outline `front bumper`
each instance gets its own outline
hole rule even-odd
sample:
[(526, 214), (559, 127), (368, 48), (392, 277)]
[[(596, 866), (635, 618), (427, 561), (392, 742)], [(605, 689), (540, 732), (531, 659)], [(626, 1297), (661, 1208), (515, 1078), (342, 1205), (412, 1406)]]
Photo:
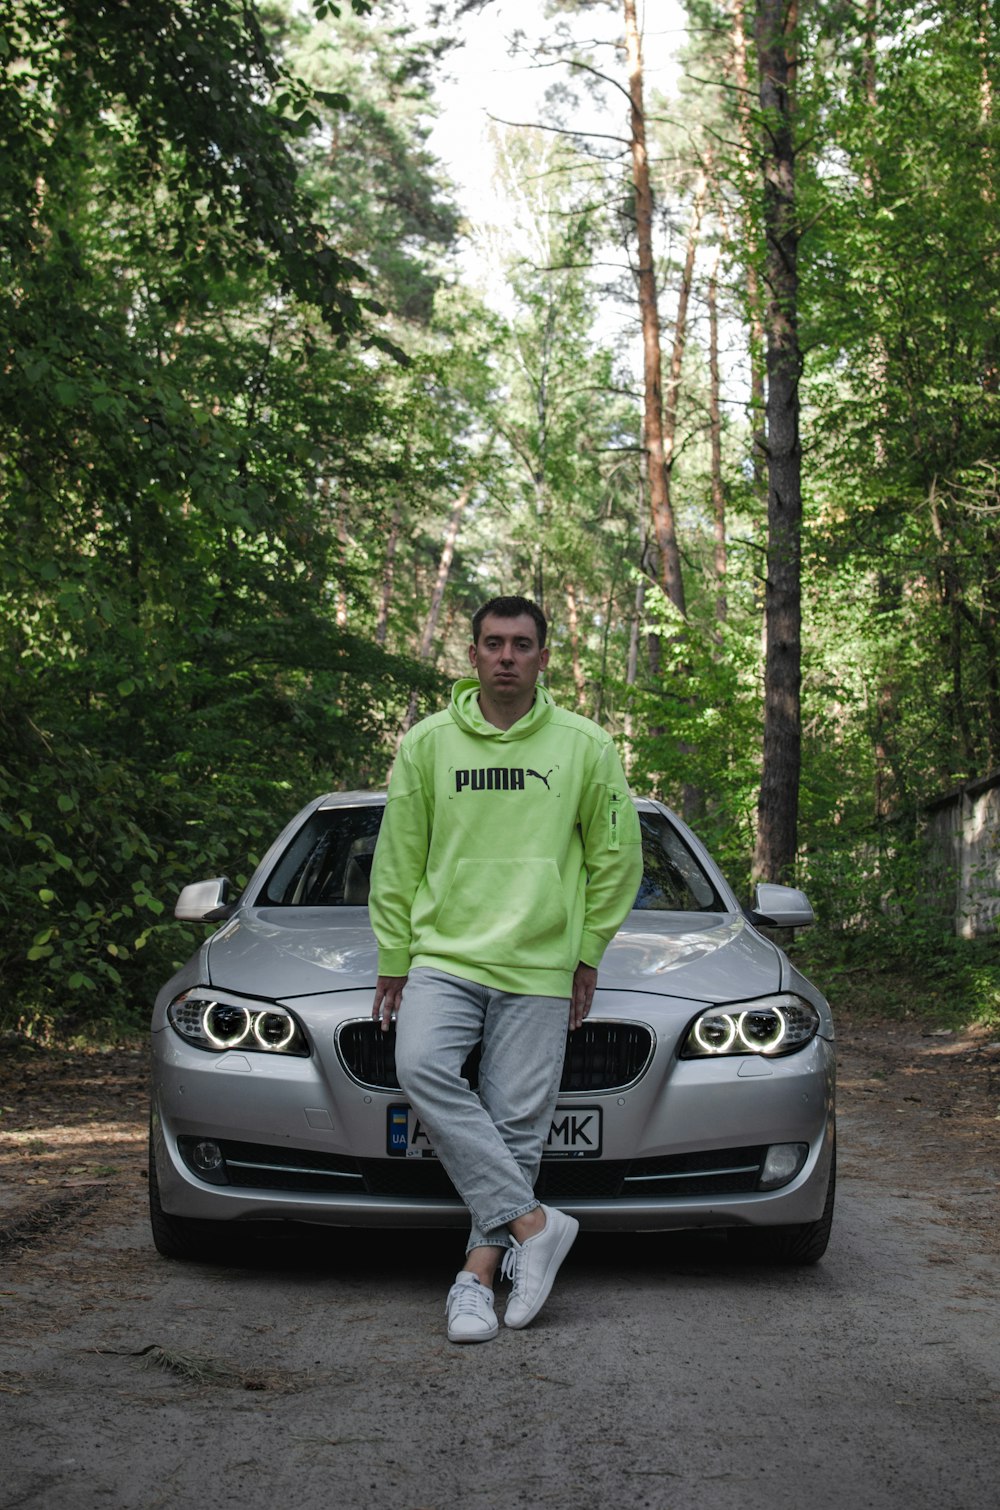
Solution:
[[(233, 1221), (294, 1221), (348, 1227), (465, 1227), (468, 1214), (454, 1194), (441, 1191), (443, 1170), (429, 1180), (425, 1161), (390, 1158), (387, 1152), (388, 1107), (400, 1105), (400, 1092), (359, 1084), (344, 1073), (332, 1044), (336, 1024), (352, 1014), (348, 1009), (314, 1033), (318, 1051), (308, 1059), (234, 1052), (214, 1056), (192, 1048), (166, 1027), (154, 1034), (152, 1130), (160, 1198), (165, 1211), (179, 1217)], [(677, 1061), (670, 1032), (659, 1032), (656, 1054), (636, 1083), (611, 1092), (563, 1095), (560, 1108), (601, 1106), (604, 1132), (601, 1160), (544, 1160), (540, 1196), (577, 1217), (585, 1230), (656, 1230), (797, 1224), (817, 1220), (823, 1212), (833, 1147), (835, 1066), (832, 1044), (818, 1037), (801, 1052), (771, 1061), (754, 1056)], [(734, 1153), (778, 1144), (803, 1143), (808, 1151), (800, 1173), (779, 1189), (691, 1195), (645, 1173), (661, 1160), (718, 1155), (720, 1167), (731, 1167)], [(274, 1188), (274, 1179), (263, 1174), (261, 1184), (215, 1184), (194, 1175), (177, 1143), (187, 1137), (267, 1149), (272, 1163), (293, 1169), (322, 1165), (338, 1171), (323, 1190)], [(600, 1164), (614, 1194), (580, 1194)]]

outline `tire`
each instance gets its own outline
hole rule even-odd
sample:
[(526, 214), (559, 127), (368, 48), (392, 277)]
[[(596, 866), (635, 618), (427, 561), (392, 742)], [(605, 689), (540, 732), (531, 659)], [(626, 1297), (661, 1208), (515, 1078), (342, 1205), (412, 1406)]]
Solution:
[(836, 1146), (834, 1145), (824, 1209), (820, 1218), (813, 1222), (770, 1227), (729, 1229), (728, 1240), (731, 1250), (743, 1261), (790, 1266), (802, 1266), (814, 1264), (822, 1258), (828, 1245), (834, 1212), (836, 1181)]
[(149, 1218), (154, 1245), (162, 1257), (175, 1260), (211, 1260), (225, 1257), (234, 1243), (229, 1223), (174, 1216), (164, 1211), (161, 1205), (152, 1136), (150, 1132), (148, 1162)]

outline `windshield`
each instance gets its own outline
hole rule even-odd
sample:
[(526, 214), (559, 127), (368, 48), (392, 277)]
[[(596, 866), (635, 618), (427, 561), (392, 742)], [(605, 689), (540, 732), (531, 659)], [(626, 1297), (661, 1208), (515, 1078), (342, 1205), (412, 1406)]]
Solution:
[[(372, 858), (384, 807), (368, 805), (316, 810), (290, 842), (269, 876), (259, 901), (266, 905), (295, 907), (367, 906)], [(725, 911), (713, 884), (669, 820), (662, 813), (642, 811), (638, 814), (641, 828), (644, 874), (634, 905), (637, 909), (667, 911)]]
[(371, 868), (376, 838), (384, 809), (380, 806), (362, 806), (315, 811), (290, 842), (268, 879), (261, 900), (271, 905), (311, 907), (324, 906), (367, 906)]

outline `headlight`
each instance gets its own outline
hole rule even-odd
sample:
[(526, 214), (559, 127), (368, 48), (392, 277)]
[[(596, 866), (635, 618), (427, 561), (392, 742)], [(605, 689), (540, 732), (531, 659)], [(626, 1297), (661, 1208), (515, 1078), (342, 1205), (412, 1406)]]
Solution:
[(681, 1058), (755, 1054), (777, 1057), (797, 1051), (806, 1045), (817, 1033), (820, 1020), (815, 1008), (803, 998), (790, 993), (782, 993), (748, 1002), (709, 1008), (700, 1013), (690, 1025), (681, 1049)]
[(215, 994), (203, 987), (196, 987), (177, 997), (168, 1007), (167, 1016), (171, 1025), (188, 1043), (211, 1052), (220, 1052), (232, 1049), (306, 1056), (309, 1050), (300, 1026), (290, 1012), (279, 1006)]

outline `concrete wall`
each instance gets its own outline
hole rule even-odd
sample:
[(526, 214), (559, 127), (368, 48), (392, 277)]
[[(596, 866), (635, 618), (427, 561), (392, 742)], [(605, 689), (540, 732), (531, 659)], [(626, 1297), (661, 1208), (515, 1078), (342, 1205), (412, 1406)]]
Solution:
[(953, 915), (955, 932), (969, 938), (996, 933), (1000, 917), (1000, 771), (994, 771), (982, 779), (970, 782), (926, 807), (927, 833), (943, 908)]

